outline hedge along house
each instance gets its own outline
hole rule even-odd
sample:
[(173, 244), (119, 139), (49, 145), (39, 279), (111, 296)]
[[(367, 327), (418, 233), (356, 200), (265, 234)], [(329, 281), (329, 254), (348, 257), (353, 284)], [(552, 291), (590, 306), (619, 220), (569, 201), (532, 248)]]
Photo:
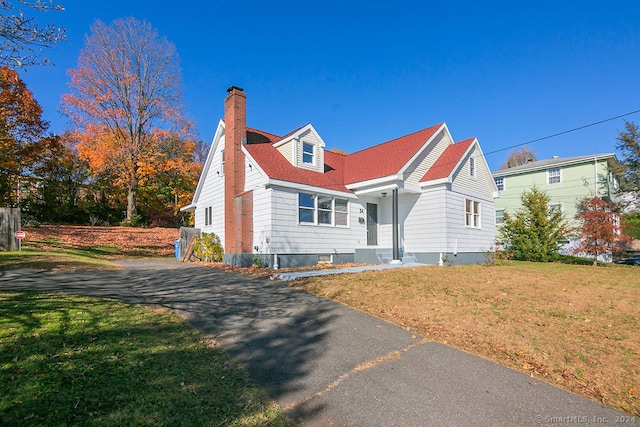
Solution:
[(445, 259), (453, 263), (484, 262), (484, 252), (492, 246), (495, 233), (493, 200), (498, 191), (476, 138), (454, 143), (446, 124), (442, 123), (352, 154), (342, 154), (325, 150), (326, 144), (310, 123), (282, 137), (246, 127), (246, 95), (240, 87), (230, 87), (225, 102), (225, 117), (219, 123), (191, 204), (181, 209), (195, 212), (195, 228), (220, 236), (225, 251), (224, 263), (245, 267), (255, 263), (277, 267), (353, 262), (363, 263), (414, 262), (437, 264)]

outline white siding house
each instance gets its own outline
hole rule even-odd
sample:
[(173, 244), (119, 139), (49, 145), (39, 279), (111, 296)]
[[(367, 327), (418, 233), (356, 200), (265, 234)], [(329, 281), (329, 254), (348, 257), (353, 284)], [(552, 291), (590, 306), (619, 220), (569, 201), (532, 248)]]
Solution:
[(454, 263), (481, 263), (494, 238), (493, 201), (497, 189), (476, 138), (455, 143), (446, 124), (442, 123), (352, 154), (339, 154), (325, 150), (325, 143), (310, 123), (283, 137), (249, 128), (244, 124), (246, 95), (239, 88), (231, 87), (225, 102), (225, 119), (219, 122), (206, 162), (191, 204), (183, 209), (195, 211), (195, 226), (205, 232), (213, 232), (220, 236), (225, 248), (225, 262), (237, 265), (247, 265), (257, 261), (272, 266), (276, 263), (282, 267), (315, 264), (319, 262), (416, 262), (436, 264), (444, 257)]

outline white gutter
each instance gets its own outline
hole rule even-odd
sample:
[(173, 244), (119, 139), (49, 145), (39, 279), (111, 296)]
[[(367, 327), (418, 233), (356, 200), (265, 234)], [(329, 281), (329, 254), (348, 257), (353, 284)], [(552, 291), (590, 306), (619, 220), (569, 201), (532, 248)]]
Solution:
[(355, 194), (342, 191), (338, 190), (333, 190), (322, 187), (314, 186), (292, 182), (279, 180), (269, 179), (265, 185), (265, 188), (274, 187), (279, 187), (295, 189), (301, 191), (311, 192), (351, 199), (357, 199)]

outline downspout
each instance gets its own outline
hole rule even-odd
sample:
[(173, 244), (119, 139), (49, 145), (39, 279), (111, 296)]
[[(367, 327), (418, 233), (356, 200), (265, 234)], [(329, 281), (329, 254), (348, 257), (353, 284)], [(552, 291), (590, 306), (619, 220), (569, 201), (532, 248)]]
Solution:
[(598, 176), (598, 172), (597, 157), (595, 157), (594, 160), (594, 183), (595, 197), (598, 197), (599, 195), (597, 178)]
[(401, 263), (399, 251), (399, 231), (398, 208), (398, 189), (394, 188), (392, 191), (392, 228), (393, 258), (391, 262), (393, 264)]

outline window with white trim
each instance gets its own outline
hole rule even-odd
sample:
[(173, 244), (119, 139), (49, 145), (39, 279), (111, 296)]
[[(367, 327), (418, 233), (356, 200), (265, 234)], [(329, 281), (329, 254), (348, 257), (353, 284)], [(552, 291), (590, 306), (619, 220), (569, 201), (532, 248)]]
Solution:
[(326, 255), (322, 254), (320, 255), (318, 255), (318, 262), (319, 264), (326, 263), (324, 264), (329, 264), (333, 263), (333, 256), (330, 254)]
[(220, 175), (224, 175), (225, 159), (225, 149), (221, 150), (221, 166)]
[(562, 182), (561, 181), (561, 169), (559, 168), (555, 168), (551, 169), (547, 169), (547, 180), (548, 184), (553, 184)]
[(337, 226), (348, 226), (348, 201), (345, 199), (339, 199), (324, 195), (317, 195), (306, 193), (299, 193), (298, 215), (300, 224), (330, 225)]
[(499, 191), (504, 191), (505, 187), (504, 177), (498, 177), (494, 178), (495, 183), (498, 190)]
[(303, 142), (302, 147), (302, 158), (303, 164), (306, 164), (311, 165), (315, 164), (314, 157), (315, 150), (314, 149), (314, 144)]
[(318, 202), (318, 224), (332, 224), (333, 205), (333, 201), (332, 197), (328, 196), (318, 196), (317, 200)]
[(212, 208), (211, 206), (205, 208), (205, 226), (208, 226), (212, 225)]
[(314, 195), (305, 193), (299, 193), (299, 222), (302, 223), (315, 224), (315, 199)]
[(476, 165), (475, 158), (471, 157), (470, 156), (469, 163), (469, 167), (470, 177), (475, 178), (476, 178)]
[(549, 203), (548, 205), (548, 209), (550, 214), (557, 212), (563, 213), (563, 204), (561, 203)]
[(505, 221), (504, 215), (505, 211), (505, 209), (496, 209), (495, 212), (495, 225), (503, 225)]
[(469, 199), (465, 199), (465, 226), (475, 228), (480, 228), (481, 223), (480, 220), (481, 205), (480, 202)]
[(335, 205), (335, 222), (334, 220), (336, 226), (348, 226), (348, 201), (343, 199), (335, 199), (334, 203)]

